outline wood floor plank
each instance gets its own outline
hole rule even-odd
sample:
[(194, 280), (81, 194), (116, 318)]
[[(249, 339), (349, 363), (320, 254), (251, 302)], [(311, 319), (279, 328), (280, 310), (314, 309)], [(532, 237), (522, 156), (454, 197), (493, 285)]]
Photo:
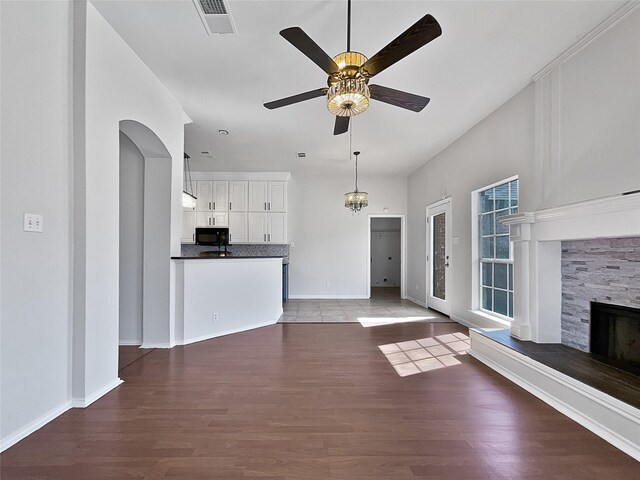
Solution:
[(71, 410), (0, 455), (0, 479), (218, 479), (307, 480), (522, 479), (526, 480), (608, 478), (640, 479), (640, 464), (469, 356), (457, 355), (458, 364), (400, 378), (378, 346), (468, 331), (456, 323), (401, 323), (364, 328), (359, 324), (281, 324), (169, 350), (157, 349), (143, 356), (120, 371), (125, 383), (86, 409)]

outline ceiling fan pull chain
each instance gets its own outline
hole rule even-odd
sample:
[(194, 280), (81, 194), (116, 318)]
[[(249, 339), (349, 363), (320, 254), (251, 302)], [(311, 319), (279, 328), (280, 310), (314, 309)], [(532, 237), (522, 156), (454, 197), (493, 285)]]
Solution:
[(346, 51), (349, 52), (350, 50), (350, 46), (351, 26), (351, 0), (348, 0), (347, 19), (347, 47)]

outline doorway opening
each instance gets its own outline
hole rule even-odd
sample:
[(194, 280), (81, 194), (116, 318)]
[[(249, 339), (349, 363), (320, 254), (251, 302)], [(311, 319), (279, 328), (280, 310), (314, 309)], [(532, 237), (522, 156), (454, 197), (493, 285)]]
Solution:
[(426, 236), (427, 240), (426, 263), (426, 291), (427, 306), (446, 315), (450, 315), (451, 307), (451, 257), (452, 249), (451, 226), (451, 199), (447, 198), (428, 206), (426, 210)]
[(120, 121), (119, 187), (119, 358), (120, 368), (143, 353), (135, 350), (141, 346), (147, 348), (159, 346), (161, 338), (166, 344), (169, 331), (169, 311), (168, 294), (170, 282), (169, 259), (170, 255), (171, 203), (171, 189), (172, 167), (170, 154), (159, 138), (143, 124), (130, 120)]
[(405, 265), (405, 215), (370, 215), (368, 219), (368, 257), (367, 282), (369, 299), (374, 297), (386, 299), (393, 298), (402, 299), (406, 298), (405, 289), (405, 276), (406, 272)]

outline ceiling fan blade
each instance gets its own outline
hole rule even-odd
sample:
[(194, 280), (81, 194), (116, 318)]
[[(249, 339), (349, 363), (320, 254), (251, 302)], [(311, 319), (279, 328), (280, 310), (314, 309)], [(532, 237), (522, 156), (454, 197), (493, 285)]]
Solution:
[(288, 41), (327, 73), (330, 75), (339, 73), (340, 69), (331, 57), (323, 50), (299, 27), (291, 27), (281, 31), (280, 35)]
[(336, 119), (334, 129), (334, 135), (338, 135), (346, 133), (348, 131), (350, 118), (349, 116), (336, 116)]
[(312, 99), (318, 97), (326, 95), (327, 91), (327, 88), (321, 88), (319, 89), (310, 91), (288, 97), (277, 100), (270, 102), (265, 103), (264, 106), (269, 109), (274, 109), (293, 104)]
[(369, 87), (371, 98), (388, 104), (416, 112), (420, 112), (429, 103), (430, 98), (417, 95), (378, 85), (369, 85)]
[(373, 77), (392, 65), (420, 48), (441, 35), (442, 31), (440, 26), (436, 19), (428, 13), (372, 57), (360, 67), (360, 73), (367, 77)]

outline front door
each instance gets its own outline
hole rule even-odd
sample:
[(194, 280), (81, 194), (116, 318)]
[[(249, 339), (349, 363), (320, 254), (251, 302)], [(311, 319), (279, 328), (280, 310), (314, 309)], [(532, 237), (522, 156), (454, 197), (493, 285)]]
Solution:
[(427, 253), (427, 306), (449, 316), (451, 302), (450, 287), (451, 277), (450, 273), (451, 239), (451, 203), (449, 198), (431, 205), (427, 209), (427, 236), (428, 240)]

